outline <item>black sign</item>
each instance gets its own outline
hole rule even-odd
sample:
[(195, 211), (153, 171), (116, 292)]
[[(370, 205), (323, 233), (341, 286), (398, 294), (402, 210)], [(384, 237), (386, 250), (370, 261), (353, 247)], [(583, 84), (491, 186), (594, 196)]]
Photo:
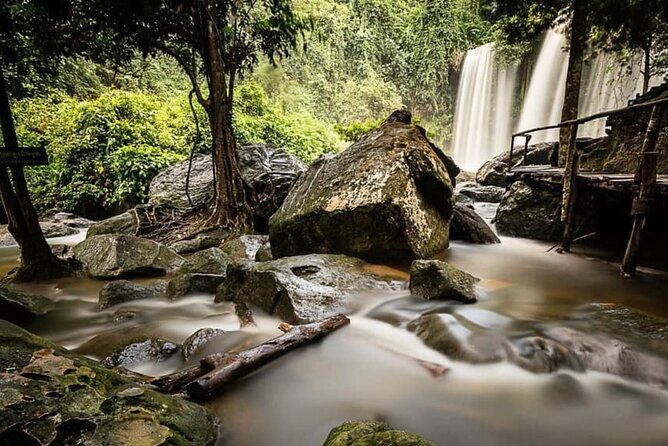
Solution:
[(5, 148), (0, 148), (0, 166), (28, 166), (49, 165), (48, 156), (44, 147), (22, 147), (17, 150), (13, 150)]

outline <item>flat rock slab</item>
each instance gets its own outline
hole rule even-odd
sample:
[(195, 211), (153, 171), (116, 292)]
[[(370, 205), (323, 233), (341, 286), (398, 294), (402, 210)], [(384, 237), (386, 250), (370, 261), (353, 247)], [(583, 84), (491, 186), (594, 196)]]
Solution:
[(358, 259), (340, 255), (329, 255), (315, 254), (311, 255), (290, 257), (264, 262), (246, 262), (230, 265), (227, 275), (227, 279), (219, 288), (216, 297), (217, 301), (231, 300), (237, 302), (250, 302), (292, 324), (300, 324), (316, 322), (339, 313), (345, 313), (347, 300), (350, 295), (372, 290), (390, 290), (398, 286), (371, 273), (368, 264)]
[(186, 261), (180, 256), (165, 246), (150, 240), (126, 235), (98, 235), (86, 239), (74, 248), (74, 258), (83, 264), (88, 274), (95, 278), (117, 278), (142, 275), (154, 276), (167, 274), (176, 270)]
[[(58, 222), (40, 222), (40, 226), (45, 237), (50, 238), (62, 237), (77, 234), (79, 230)], [(0, 247), (3, 247), (16, 245), (16, 241), (10, 233), (6, 224), (5, 225), (0, 226)]]
[(131, 380), (126, 376), (105, 368), (95, 361), (74, 354), (0, 319), (0, 444), (21, 445), (44, 444), (81, 444), (119, 446), (139, 445), (154, 446), (169, 444), (181, 446), (192, 445), (212, 446), (216, 444), (218, 433), (216, 418), (211, 412), (202, 406), (161, 394)]
[(410, 114), (395, 112), (386, 122), (335, 157), (322, 157), (296, 180), (282, 206), (270, 219), (269, 232), (272, 251), (275, 258), (313, 253), (331, 253), (348, 255), (382, 263), (428, 257), (447, 248), (450, 221), (454, 204), (452, 181), (445, 162), (446, 156), (427, 139), (422, 129), (410, 124)]

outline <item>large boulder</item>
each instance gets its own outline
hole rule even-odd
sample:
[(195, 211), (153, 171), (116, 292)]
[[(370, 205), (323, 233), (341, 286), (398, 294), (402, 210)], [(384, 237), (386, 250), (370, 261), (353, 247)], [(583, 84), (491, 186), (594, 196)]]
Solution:
[(86, 239), (74, 248), (74, 258), (83, 264), (88, 274), (95, 278), (117, 278), (140, 275), (163, 275), (177, 270), (184, 262), (183, 258), (165, 246), (150, 240), (126, 235), (98, 235)]
[(49, 299), (40, 295), (25, 293), (9, 287), (2, 286), (0, 289), (0, 319), (4, 319), (16, 323), (21, 323), (34, 318), (45, 314), (53, 306), (53, 302)]
[(266, 250), (269, 249), (269, 238), (265, 235), (244, 235), (226, 242), (225, 242), (221, 248), (226, 253), (235, 260), (255, 260), (259, 251), (262, 249), (266, 254)]
[(477, 300), (475, 286), (479, 279), (465, 272), (460, 270), (446, 262), (435, 260), (417, 260), (412, 263), (410, 271), (410, 289), (412, 294), (425, 299), (454, 300), (466, 303), (475, 303)]
[[(269, 217), (279, 208), (286, 196), (293, 181), (306, 168), (303, 163), (283, 150), (268, 144), (255, 144), (240, 147), (239, 152), (240, 171), (245, 183), (249, 186), (254, 200), (253, 213), (256, 226), (259, 230), (266, 228)], [(193, 156), (188, 192), (191, 202), (186, 194), (186, 181), (190, 160), (172, 166), (158, 174), (151, 182), (149, 189), (149, 204), (158, 206), (163, 205), (173, 208), (183, 210), (206, 203), (214, 194), (212, 164), (211, 155), (200, 155)]]
[(563, 230), (563, 225), (560, 218), (561, 208), (561, 194), (557, 188), (544, 185), (530, 185), (523, 181), (516, 181), (504, 196), (497, 210), (496, 216), (493, 221), (499, 234), (517, 237), (522, 237), (543, 240), (557, 240), (561, 237)]
[(395, 112), (381, 125), (337, 156), (321, 158), (298, 178), (280, 209), (270, 219), (269, 232), (272, 251), (275, 258), (312, 253), (339, 253), (374, 261), (384, 262), (428, 257), (448, 247), (449, 222), (453, 212), (453, 184), (444, 160), (446, 156), (425, 138), (423, 130), (410, 124), (410, 114), (406, 112)]
[(479, 215), (471, 205), (460, 203), (456, 203), (450, 229), (450, 238), (453, 240), (460, 240), (480, 244), (489, 244), (500, 243), (499, 239), (483, 218)]
[(311, 323), (348, 310), (347, 296), (371, 290), (391, 290), (393, 285), (386, 280), (372, 274), (366, 263), (358, 259), (339, 255), (327, 255), (315, 254), (302, 256), (290, 257), (264, 262), (246, 262), (230, 265), (227, 272), (227, 279), (219, 288), (216, 297), (216, 301), (250, 302), (290, 323), (296, 324)]
[(376, 421), (359, 421), (345, 423), (331, 430), (323, 446), (435, 446), (435, 444), (420, 437), (414, 434), (394, 429), (385, 423)]
[(214, 415), (204, 407), (179, 398), (173, 398), (136, 383), (120, 373), (107, 369), (95, 361), (79, 356), (4, 321), (0, 321), (0, 440), (3, 445), (31, 445), (35, 444), (72, 445), (86, 444), (116, 446), (139, 445), (154, 446), (165, 444), (180, 446), (193, 445), (212, 446), (216, 444), (218, 433), (217, 421)]

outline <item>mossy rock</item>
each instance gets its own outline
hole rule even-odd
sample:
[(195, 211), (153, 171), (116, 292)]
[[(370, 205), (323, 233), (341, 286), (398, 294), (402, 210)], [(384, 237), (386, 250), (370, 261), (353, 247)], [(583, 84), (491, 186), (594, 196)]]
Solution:
[(25, 293), (9, 287), (0, 287), (0, 317), (11, 322), (20, 323), (27, 321), (35, 317), (45, 314), (52, 306), (53, 302), (47, 298), (39, 295)]
[(206, 408), (186, 401), (161, 394), (131, 380), (120, 373), (107, 369), (94, 361), (71, 353), (6, 321), (0, 320), (0, 444), (83, 444), (116, 446), (145, 445), (215, 445), (218, 435), (216, 418)]
[(412, 263), (410, 271), (410, 290), (413, 295), (427, 299), (450, 300), (454, 300), (466, 303), (475, 303), (477, 300), (475, 286), (479, 279), (461, 270), (446, 262), (434, 260), (417, 260)]
[(363, 421), (361, 422), (349, 422), (335, 428), (331, 431), (323, 446), (436, 446), (435, 443), (430, 442), (414, 434), (403, 431), (393, 429), (385, 423), (374, 421)]

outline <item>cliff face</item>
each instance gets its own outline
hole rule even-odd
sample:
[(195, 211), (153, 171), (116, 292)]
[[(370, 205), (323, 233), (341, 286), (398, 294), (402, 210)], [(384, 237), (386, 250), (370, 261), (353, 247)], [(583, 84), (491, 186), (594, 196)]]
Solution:
[[(600, 171), (623, 173), (635, 173), (640, 163), (642, 147), (646, 129), (651, 113), (651, 109), (640, 111), (608, 118), (606, 125), (610, 128), (609, 135), (597, 141), (586, 148), (582, 163), (582, 168)], [(662, 174), (668, 174), (668, 113), (666, 113), (661, 122), (661, 128), (656, 150), (659, 151), (658, 172)], [(639, 104), (661, 99), (668, 98), (668, 82), (652, 89), (646, 94), (634, 100), (632, 104)]]

